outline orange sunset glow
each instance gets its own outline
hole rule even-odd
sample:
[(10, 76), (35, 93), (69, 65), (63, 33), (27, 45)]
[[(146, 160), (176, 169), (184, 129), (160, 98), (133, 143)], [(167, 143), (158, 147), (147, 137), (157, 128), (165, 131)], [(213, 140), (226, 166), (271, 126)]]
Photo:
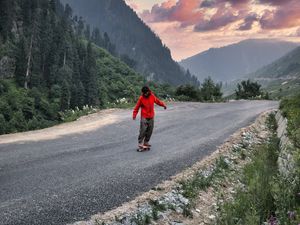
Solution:
[(174, 60), (180, 60), (196, 54), (212, 47), (219, 47), (234, 43), (245, 39), (256, 38), (272, 38), (296, 42), (300, 42), (300, 0), (126, 0), (127, 4), (131, 6), (139, 16), (162, 40), (171, 50)]

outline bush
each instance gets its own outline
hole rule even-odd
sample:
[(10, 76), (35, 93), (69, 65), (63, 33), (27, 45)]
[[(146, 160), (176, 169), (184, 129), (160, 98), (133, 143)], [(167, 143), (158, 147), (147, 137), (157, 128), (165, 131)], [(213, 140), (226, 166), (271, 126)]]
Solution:
[(22, 111), (19, 110), (13, 114), (12, 118), (9, 122), (9, 127), (12, 132), (16, 132), (21, 131), (21, 132), (29, 130), (28, 129), (27, 123), (23, 114)]
[(205, 81), (201, 84), (201, 88), (196, 87), (192, 85), (186, 84), (188, 85), (182, 85), (176, 88), (175, 95), (176, 96), (178, 100), (185, 101), (206, 101), (213, 102), (222, 100), (222, 95), (223, 95), (221, 91), (222, 85), (220, 84), (215, 84), (212, 79), (209, 77), (204, 80)]
[[(261, 85), (256, 82), (253, 82), (249, 80), (245, 81), (240, 82), (242, 83), (237, 84), (237, 90), (235, 90), (236, 98), (239, 99), (251, 99), (262, 95), (263, 94), (261, 90)], [(268, 94), (264, 94), (266, 95), (263, 97), (269, 98)]]
[(0, 130), (0, 135), (3, 134), (5, 134), (7, 129), (7, 126), (6, 121), (3, 115), (1, 113), (0, 115), (0, 125), (1, 123)]

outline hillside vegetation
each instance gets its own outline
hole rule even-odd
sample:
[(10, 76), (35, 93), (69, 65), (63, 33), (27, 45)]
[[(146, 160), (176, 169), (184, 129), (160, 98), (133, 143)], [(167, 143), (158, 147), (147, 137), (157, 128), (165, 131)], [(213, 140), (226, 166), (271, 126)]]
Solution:
[(298, 47), (279, 59), (266, 66), (263, 67), (255, 72), (253, 75), (258, 78), (300, 78), (300, 47)]
[[(73, 119), (96, 108), (103, 108), (116, 102), (121, 98), (126, 101), (134, 101), (140, 93), (141, 86), (145, 83), (145, 79), (130, 68), (124, 63), (103, 49), (97, 46), (97, 40), (101, 39), (97, 33), (90, 34), (88, 27), (72, 15), (72, 10), (69, 6), (63, 7), (58, 1), (38, 0), (2, 0), (0, 4), (0, 102), (0, 115), (1, 127), (0, 134), (43, 128), (66, 120), (66, 115), (72, 114)], [(150, 83), (151, 87), (161, 95), (165, 95), (168, 90), (168, 85), (157, 85)]]

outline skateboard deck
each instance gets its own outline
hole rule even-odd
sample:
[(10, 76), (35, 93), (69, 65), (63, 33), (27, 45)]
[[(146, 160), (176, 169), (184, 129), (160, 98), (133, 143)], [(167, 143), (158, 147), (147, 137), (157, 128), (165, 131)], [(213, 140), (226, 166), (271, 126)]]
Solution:
[(137, 150), (139, 152), (148, 151), (152, 148), (150, 147), (138, 147)]

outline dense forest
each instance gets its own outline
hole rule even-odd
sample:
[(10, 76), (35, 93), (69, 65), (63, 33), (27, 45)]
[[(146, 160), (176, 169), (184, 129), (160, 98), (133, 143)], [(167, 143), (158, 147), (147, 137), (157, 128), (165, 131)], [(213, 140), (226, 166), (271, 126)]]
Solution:
[[(138, 74), (119, 59), (111, 55), (115, 51), (115, 47), (111, 42), (107, 33), (100, 33), (99, 29), (92, 29), (79, 17), (73, 15), (70, 5), (63, 6), (58, 0), (0, 0), (0, 7), (0, 121), (1, 125), (0, 134), (43, 128), (63, 121), (62, 112), (88, 110), (94, 107), (103, 108), (121, 98), (127, 101), (134, 101), (140, 93), (140, 87), (146, 82), (144, 77)], [(161, 96), (167, 95), (168, 85), (157, 85), (149, 83)]]
[(75, 13), (83, 17), (85, 21), (95, 27), (107, 32), (113, 42), (116, 46), (116, 53), (121, 57), (130, 60), (132, 66), (149, 80), (168, 83), (175, 85), (180, 85), (188, 83), (199, 86), (197, 78), (188, 73), (182, 68), (172, 59), (170, 50), (163, 44), (161, 40), (138, 16), (135, 11), (128, 6), (123, 0), (91, 0), (87, 1), (79, 0), (60, 0), (64, 3), (68, 3), (73, 8)]

